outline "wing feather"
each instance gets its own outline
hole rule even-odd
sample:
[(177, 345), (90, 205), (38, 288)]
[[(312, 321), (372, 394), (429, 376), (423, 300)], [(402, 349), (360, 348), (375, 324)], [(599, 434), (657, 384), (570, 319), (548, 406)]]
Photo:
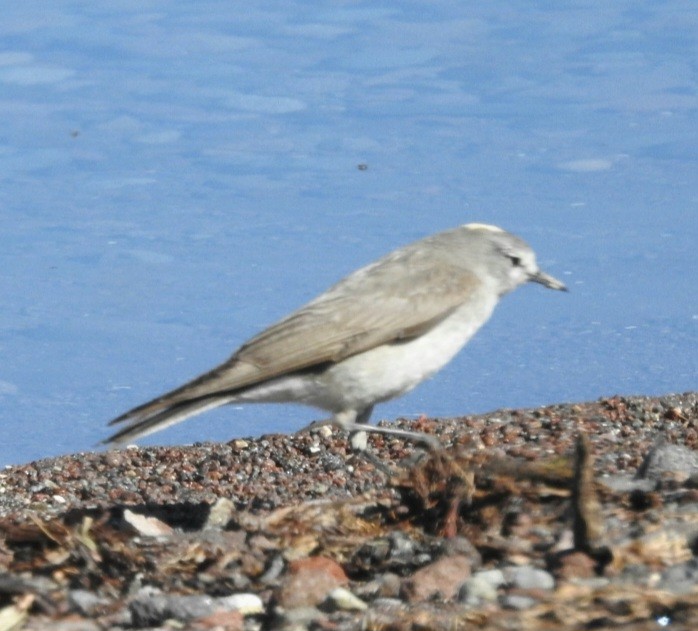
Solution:
[[(318, 298), (253, 338), (239, 349), (229, 361), (240, 361), (254, 365), (260, 370), (259, 379), (266, 379), (321, 363), (337, 361), (380, 345), (416, 336), (441, 321), (467, 300), (469, 293), (479, 282), (474, 275), (458, 268), (442, 264), (426, 268), (418, 266), (406, 273), (403, 261), (397, 274), (398, 282), (390, 286), (392, 264), (374, 268), (369, 276), (358, 272), (336, 285)], [(361, 284), (361, 291), (351, 291), (354, 284)]]

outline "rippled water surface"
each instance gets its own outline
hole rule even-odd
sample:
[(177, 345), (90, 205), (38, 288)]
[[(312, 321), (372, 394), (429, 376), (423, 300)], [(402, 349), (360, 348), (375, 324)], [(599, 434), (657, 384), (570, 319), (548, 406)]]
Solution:
[[(307, 300), (346, 273), (403, 243), (470, 220), (497, 223), (531, 242), (543, 267), (569, 284), (567, 296), (528, 286), (503, 300), (493, 319), (445, 371), (404, 398), (379, 407), (374, 416), (451, 415), (628, 393), (655, 394), (696, 389), (698, 306), (696, 280), (698, 185), (698, 10), (692, 1), (429, 3), (406, 1), (236, 3), (126, 0), (97, 4), (59, 1), (9, 3), (0, 22), (0, 345), (0, 464), (89, 449), (106, 434), (106, 420), (214, 365), (257, 331)], [(318, 415), (289, 405), (221, 409), (144, 440), (144, 444), (188, 442), (292, 431)]]

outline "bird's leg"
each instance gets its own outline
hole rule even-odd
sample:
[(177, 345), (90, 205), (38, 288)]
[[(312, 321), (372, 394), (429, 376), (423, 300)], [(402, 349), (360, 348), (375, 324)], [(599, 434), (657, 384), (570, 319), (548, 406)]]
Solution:
[(353, 451), (376, 468), (389, 478), (392, 478), (394, 471), (367, 448), (368, 434), (369, 429), (363, 429), (368, 426), (368, 422), (373, 410), (373, 406), (364, 409), (359, 413), (354, 415), (354, 419), (344, 418), (339, 426), (348, 430), (347, 424), (362, 427), (357, 431), (350, 431), (349, 437), (349, 441)]
[(440, 440), (434, 436), (422, 432), (418, 432), (389, 427), (371, 426), (367, 426), (363, 431), (378, 433), (402, 438), (425, 446), (431, 450), (440, 450), (443, 446)]
[(368, 422), (373, 408), (371, 406), (357, 415), (354, 420), (344, 418), (338, 420), (338, 425), (344, 429), (350, 432), (350, 443), (353, 449), (377, 469), (389, 477), (396, 473), (367, 448), (367, 432), (374, 432), (397, 436), (419, 443), (425, 444), (429, 450), (434, 451), (440, 450), (442, 446), (439, 440), (431, 435), (394, 428), (370, 426)]
[(343, 417), (344, 412), (337, 414), (334, 418), (337, 425), (346, 431), (350, 432), (350, 442), (353, 448), (358, 451), (362, 451), (366, 449), (367, 445), (367, 432), (371, 432), (394, 436), (406, 439), (425, 446), (431, 450), (438, 450), (442, 448), (442, 444), (436, 437), (420, 432), (416, 432), (390, 427), (384, 427), (368, 425), (368, 421), (374, 407), (372, 406), (363, 410), (353, 418)]
[(394, 436), (422, 444), (434, 451), (442, 448), (441, 442), (435, 437), (428, 434), (390, 427), (381, 427), (367, 424), (373, 410), (373, 405), (358, 412), (354, 410), (345, 410), (337, 413), (332, 417), (315, 421), (304, 427), (299, 432), (309, 431), (323, 426), (332, 425), (350, 433), (349, 441), (353, 449), (359, 453), (367, 450), (367, 433), (371, 432)]

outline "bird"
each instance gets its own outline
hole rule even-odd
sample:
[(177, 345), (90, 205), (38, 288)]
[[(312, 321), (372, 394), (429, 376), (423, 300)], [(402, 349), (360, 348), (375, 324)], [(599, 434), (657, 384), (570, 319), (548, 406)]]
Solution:
[(402, 429), (367, 424), (376, 404), (405, 394), (449, 363), (489, 318), (501, 297), (523, 284), (533, 282), (555, 290), (567, 291), (565, 284), (539, 269), (534, 251), (524, 240), (492, 224), (470, 223), (431, 235), (395, 250), (376, 261), (348, 275), (314, 299), (250, 339), (220, 365), (177, 388), (116, 417), (108, 424), (123, 426), (102, 443), (119, 444), (132, 441), (212, 409), (232, 403), (298, 403), (324, 410), (331, 416), (310, 424), (306, 429), (330, 424), (349, 432), (351, 445), (357, 450), (366, 449), (366, 431), (393, 435), (437, 447), (438, 441), (431, 435)]

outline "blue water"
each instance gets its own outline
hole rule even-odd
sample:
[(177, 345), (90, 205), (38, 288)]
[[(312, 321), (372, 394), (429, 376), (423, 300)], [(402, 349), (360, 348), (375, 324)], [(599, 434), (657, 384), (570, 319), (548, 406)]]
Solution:
[[(303, 303), (349, 271), (412, 239), (472, 220), (498, 224), (531, 242), (544, 269), (569, 283), (569, 295), (528, 286), (505, 298), (490, 322), (447, 369), (411, 394), (377, 408), (374, 419), (422, 414), (452, 415), (634, 393), (656, 394), (696, 389), (698, 309), (695, 254), (698, 241), (698, 9), (692, 0), (462, 3), (401, 1), (236, 3), (128, 0), (99, 3), (25, 1), (4, 6), (0, 23), (0, 300), (0, 465), (88, 449), (107, 435), (105, 421), (222, 361), (251, 335)], [(144, 440), (142, 444), (170, 444), (290, 431), (318, 417), (316, 412), (291, 405), (220, 409)]]

